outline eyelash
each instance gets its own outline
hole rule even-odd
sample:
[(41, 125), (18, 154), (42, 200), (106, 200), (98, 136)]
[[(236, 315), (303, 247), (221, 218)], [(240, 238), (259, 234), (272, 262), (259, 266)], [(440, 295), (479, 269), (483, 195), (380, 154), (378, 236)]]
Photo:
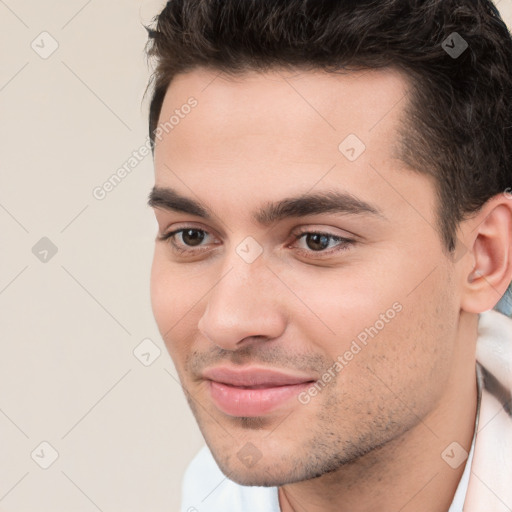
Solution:
[[(355, 242), (354, 240), (334, 235), (330, 233), (319, 231), (305, 231), (305, 230), (293, 235), (296, 242), (306, 235), (319, 235), (328, 237), (330, 241), (340, 242), (337, 248), (329, 250), (322, 250), (318, 251), (302, 249), (298, 249), (299, 253), (307, 255), (315, 254), (318, 255), (330, 255), (348, 250)], [(189, 230), (203, 233), (209, 236), (209, 233), (205, 230), (190, 226), (191, 227), (184, 227), (158, 236), (158, 240), (163, 241), (171, 241), (171, 249), (178, 254), (184, 256), (198, 254), (202, 249), (185, 249), (178, 247), (174, 241), (172, 240), (174, 236)]]

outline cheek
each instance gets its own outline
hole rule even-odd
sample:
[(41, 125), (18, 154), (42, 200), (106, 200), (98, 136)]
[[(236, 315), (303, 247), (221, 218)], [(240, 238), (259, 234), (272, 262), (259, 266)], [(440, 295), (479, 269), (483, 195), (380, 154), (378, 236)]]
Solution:
[(160, 331), (167, 326), (163, 325), (166, 320), (165, 311), (168, 311), (169, 305), (172, 301), (171, 294), (167, 293), (169, 285), (168, 284), (169, 276), (164, 267), (161, 256), (159, 254), (158, 248), (155, 248), (151, 270), (150, 281), (150, 292), (152, 311)]
[(370, 370), (371, 375), (375, 376), (377, 388), (379, 384), (406, 403), (420, 416), (432, 408), (446, 388), (454, 363), (454, 343), (457, 332), (457, 305), (449, 291), (449, 277), (439, 272), (422, 283), (421, 288), (407, 294), (395, 295), (399, 299), (401, 311), (378, 332), (372, 332), (376, 336), (368, 338), (368, 343), (362, 351), (360, 363)]
[(328, 353), (328, 356), (334, 359), (350, 347), (352, 341), (359, 338), (363, 342), (370, 337), (367, 331), (374, 333), (387, 330), (390, 324), (396, 322), (402, 308), (403, 294), (400, 281), (381, 273), (363, 272), (355, 268), (326, 269), (325, 273), (316, 268), (295, 273), (291, 272), (283, 278), (297, 297), (291, 295), (288, 303), (293, 321), (300, 323), (300, 331), (310, 334), (306, 337), (317, 345), (318, 349)]
[(172, 358), (178, 355), (179, 347), (190, 347), (192, 338), (196, 332), (201, 310), (204, 306), (204, 302), (212, 285), (207, 276), (197, 271), (170, 262), (164, 251), (156, 246), (151, 270), (150, 283), (150, 291), (152, 311), (161, 335)]
[(355, 266), (322, 273), (318, 269), (294, 274), (290, 272), (284, 279), (300, 299), (289, 302), (293, 312), (291, 316), (298, 325), (298, 329), (307, 340), (332, 361), (336, 361), (341, 356), (343, 365), (350, 364), (354, 372), (357, 367), (374, 367), (394, 381), (401, 380), (400, 370), (393, 375), (395, 369), (403, 368), (404, 380), (416, 377), (404, 374), (408, 372), (431, 379), (434, 373), (444, 380), (449, 370), (451, 339), (456, 333), (457, 303), (450, 294), (449, 272), (439, 263), (435, 273), (429, 264), (412, 266), (397, 257), (385, 262), (383, 257), (377, 264), (365, 266), (364, 271)]
[(187, 286), (186, 278), (176, 266), (170, 264), (160, 249), (156, 247), (151, 270), (150, 291), (153, 314), (163, 339), (167, 344), (169, 339), (173, 338), (184, 322), (191, 311), (195, 302), (197, 302), (198, 294), (194, 285)]

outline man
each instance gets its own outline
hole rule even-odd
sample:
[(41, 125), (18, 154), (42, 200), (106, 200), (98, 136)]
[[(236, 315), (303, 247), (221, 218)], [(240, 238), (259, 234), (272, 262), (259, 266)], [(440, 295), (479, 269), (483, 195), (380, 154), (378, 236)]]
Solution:
[(495, 7), (487, 0), (335, 1), (311, 0), (170, 0), (150, 30), (149, 55), (156, 60), (150, 114), (150, 134), (154, 143), (155, 185), (149, 199), (159, 225), (150, 285), (154, 315), (207, 445), (190, 464), (183, 483), (182, 511), (351, 511), (459, 511), (512, 511), (511, 319), (492, 310), (512, 281), (512, 75), (512, 40)]

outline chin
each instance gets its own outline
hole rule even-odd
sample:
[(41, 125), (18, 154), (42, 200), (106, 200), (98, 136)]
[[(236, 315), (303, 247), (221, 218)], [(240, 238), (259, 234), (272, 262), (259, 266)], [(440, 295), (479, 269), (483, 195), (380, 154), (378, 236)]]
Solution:
[(257, 470), (254, 470), (238, 468), (234, 470), (229, 470), (232, 468), (226, 468), (220, 467), (221, 471), (231, 480), (240, 485), (247, 486), (270, 487), (278, 487), (283, 485), (300, 481), (292, 478), (288, 475), (280, 474), (282, 475), (274, 475), (261, 468)]
[(309, 471), (301, 464), (297, 464), (291, 461), (284, 465), (281, 456), (275, 460), (270, 460), (266, 457), (257, 462), (251, 467), (246, 467), (238, 458), (236, 454), (225, 457), (219, 456), (212, 450), (211, 450), (215, 460), (223, 474), (231, 480), (240, 485), (246, 486), (277, 487), (315, 478), (325, 473), (324, 471)]

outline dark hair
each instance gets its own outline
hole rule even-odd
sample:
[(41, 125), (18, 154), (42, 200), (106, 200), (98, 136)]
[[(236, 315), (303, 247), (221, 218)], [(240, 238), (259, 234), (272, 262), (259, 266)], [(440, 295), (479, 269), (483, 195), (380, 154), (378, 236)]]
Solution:
[(414, 170), (432, 175), (437, 186), (439, 230), (446, 248), (451, 252), (455, 247), (457, 225), (469, 214), (478, 211), (487, 200), (511, 186), (512, 73), (512, 39), (495, 6), (487, 0), (170, 0), (149, 29), (147, 55), (157, 61), (150, 84), (153, 88), (149, 118), (150, 138), (154, 146), (154, 134), (167, 88), (175, 75), (199, 67), (209, 67), (232, 75), (253, 69), (263, 71), (277, 67), (315, 69), (336, 72), (353, 69), (394, 67), (406, 72), (412, 87), (401, 134), (401, 159)]

